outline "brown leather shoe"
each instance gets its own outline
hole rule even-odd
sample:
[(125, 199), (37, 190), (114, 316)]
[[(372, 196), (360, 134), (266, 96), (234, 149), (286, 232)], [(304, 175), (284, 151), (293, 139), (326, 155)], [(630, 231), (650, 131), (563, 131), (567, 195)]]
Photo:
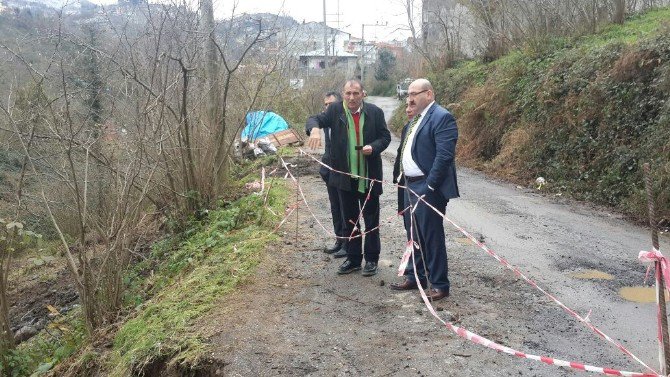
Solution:
[(435, 301), (439, 300), (443, 298), (449, 297), (449, 291), (440, 289), (433, 288), (435, 289), (426, 290), (426, 294), (429, 300)]
[(405, 290), (411, 290), (418, 289), (418, 286), (416, 282), (411, 280), (405, 279), (400, 283), (392, 283), (389, 285), (392, 290), (404, 291)]

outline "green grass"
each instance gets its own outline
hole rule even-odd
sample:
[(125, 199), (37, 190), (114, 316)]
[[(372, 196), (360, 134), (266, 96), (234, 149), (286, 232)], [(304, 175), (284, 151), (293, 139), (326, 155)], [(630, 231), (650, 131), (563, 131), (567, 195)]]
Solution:
[(83, 343), (86, 335), (85, 327), (81, 317), (81, 309), (77, 308), (63, 316), (57, 316), (48, 326), (47, 331), (43, 331), (26, 341), (18, 345), (14, 351), (10, 352), (9, 359), (9, 370), (5, 373), (0, 365), (0, 376), (39, 376), (44, 375), (55, 365), (76, 352)]
[[(150, 280), (151, 290), (156, 294), (141, 306), (136, 317), (126, 322), (115, 336), (113, 356), (108, 362), (111, 367), (110, 376), (127, 376), (132, 370), (136, 371), (156, 360), (167, 360), (195, 365), (208, 346), (192, 327), (196, 320), (211, 310), (219, 298), (231, 291), (252, 272), (261, 259), (266, 246), (275, 241), (278, 237), (270, 232), (278, 219), (264, 208), (262, 196), (252, 195), (243, 198), (220, 210), (210, 211), (207, 220), (194, 225), (175, 250), (170, 250), (170, 241), (164, 241), (154, 249), (155, 256), (164, 260)], [(282, 183), (274, 182), (267, 204), (277, 213), (283, 213), (287, 190)]]
[(663, 174), (663, 167), (668, 165), (667, 142), (669, 111), (666, 102), (670, 89), (670, 38), (670, 8), (664, 8), (633, 16), (624, 25), (609, 25), (595, 35), (573, 38), (550, 38), (513, 51), (491, 63), (465, 62), (453, 69), (435, 74), (436, 91), (443, 103), (453, 102), (463, 140), (459, 142), (460, 160), (519, 182), (531, 182), (537, 175), (549, 179), (546, 189), (568, 194), (572, 197), (611, 206), (642, 220), (646, 215), (642, 185), (641, 162), (653, 161), (656, 167), (654, 175), (658, 193), (657, 212), (661, 219), (670, 216), (667, 174)]
[(631, 44), (636, 43), (641, 39), (667, 31), (670, 24), (670, 8), (663, 8), (647, 12), (643, 14), (638, 14), (630, 18), (622, 25), (611, 24), (607, 26), (600, 32), (596, 34), (583, 37), (579, 39), (579, 44), (586, 48), (603, 46), (615, 41), (619, 43)]
[[(195, 365), (208, 346), (193, 328), (195, 321), (214, 308), (220, 298), (231, 291), (247, 277), (262, 259), (267, 246), (279, 238), (272, 232), (278, 221), (278, 214), (284, 213), (288, 190), (283, 180), (266, 181), (266, 189), (272, 185), (267, 201), (264, 195), (250, 194), (233, 201), (222, 200), (218, 209), (207, 211), (200, 221), (192, 220), (185, 231), (156, 242), (148, 258), (132, 266), (124, 281), (127, 288), (124, 297), (124, 306), (132, 318), (122, 325), (114, 336), (112, 352), (107, 353), (88, 342), (79, 308), (56, 320), (56, 324), (20, 345), (10, 356), (11, 376), (38, 376), (46, 373), (65, 359), (76, 353), (67, 363), (85, 374), (89, 368), (102, 369), (106, 375), (128, 376), (155, 360), (168, 360)], [(256, 179), (260, 166), (272, 166), (277, 157), (268, 157), (245, 165), (233, 173), (231, 193), (240, 193), (245, 182)]]

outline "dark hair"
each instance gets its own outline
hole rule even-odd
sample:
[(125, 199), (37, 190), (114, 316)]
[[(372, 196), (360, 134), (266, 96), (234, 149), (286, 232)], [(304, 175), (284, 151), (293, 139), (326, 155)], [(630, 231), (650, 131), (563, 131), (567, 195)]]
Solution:
[(359, 85), (361, 89), (361, 91), (364, 91), (365, 89), (362, 82), (358, 79), (356, 78), (353, 78), (346, 80), (344, 85), (343, 86), (343, 87), (348, 84), (351, 83), (355, 83)]
[(324, 99), (326, 97), (331, 97), (331, 96), (335, 97), (337, 101), (342, 101), (342, 97), (341, 97), (340, 93), (333, 91), (329, 91), (324, 95)]

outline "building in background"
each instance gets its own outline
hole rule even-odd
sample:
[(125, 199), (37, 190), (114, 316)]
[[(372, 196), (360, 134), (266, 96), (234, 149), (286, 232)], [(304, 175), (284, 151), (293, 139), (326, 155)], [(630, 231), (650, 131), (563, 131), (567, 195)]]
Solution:
[(325, 74), (326, 68), (333, 69), (341, 69), (346, 77), (351, 77), (355, 74), (357, 66), (358, 55), (349, 53), (341, 50), (332, 52), (334, 54), (325, 55), (323, 50), (316, 50), (299, 55), (299, 60), (300, 74), (308, 76), (317, 76)]

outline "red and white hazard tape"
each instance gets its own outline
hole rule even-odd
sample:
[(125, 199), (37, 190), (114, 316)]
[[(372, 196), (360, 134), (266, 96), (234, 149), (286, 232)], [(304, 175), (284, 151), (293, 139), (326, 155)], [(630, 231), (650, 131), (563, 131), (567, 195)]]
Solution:
[[(323, 230), (331, 236), (338, 239), (349, 240), (362, 237), (365, 235), (380, 229), (383, 223), (390, 221), (398, 215), (394, 215), (385, 219), (385, 221), (380, 221), (379, 225), (373, 228), (354, 234), (353, 233), (349, 236), (338, 236), (331, 230), (327, 229), (314, 213), (309, 205), (297, 180), (290, 170), (289, 165), (280, 157), (283, 166), (286, 171), (286, 177), (290, 177), (295, 182), (300, 195), (307, 209), (311, 216)], [(363, 206), (365, 206), (370, 197), (368, 192)], [(362, 217), (362, 208), (356, 222), (357, 224)], [(371, 180), (370, 190), (375, 182), (382, 182), (377, 180)], [(281, 226), (286, 220), (290, 214), (289, 214), (280, 222)], [(311, 156), (309, 156), (317, 162), (322, 163)], [(295, 209), (297, 205), (295, 204), (291, 206)], [(345, 174), (357, 177), (357, 176), (345, 173)], [(356, 228), (354, 225), (354, 232)], [(278, 226), (275, 231), (279, 228)], [(329, 167), (324, 164), (324, 166)], [(301, 150), (301, 152), (305, 152)]]
[[(666, 290), (670, 292), (670, 261), (658, 250), (654, 247), (651, 251), (639, 251), (638, 259), (641, 263), (654, 263), (655, 268), (657, 315), (657, 338), (659, 345), (659, 359), (661, 362), (661, 368), (663, 369), (665, 361), (663, 336), (662, 331), (662, 316), (661, 305), (659, 297), (660, 282), (662, 278)], [(645, 282), (647, 279), (652, 265), (650, 264), (645, 277)]]
[[(614, 376), (649, 377), (664, 377), (642, 363), (646, 368), (654, 373), (644, 373), (624, 371), (611, 368), (598, 367), (576, 362), (572, 362), (545, 356), (540, 356), (519, 351), (509, 347), (504, 346), (461, 327), (459, 327), (450, 322), (444, 321), (438, 314), (430, 302), (421, 284), (418, 284), (420, 294), (425, 305), (434, 317), (457, 335), (474, 343), (480, 345), (511, 355), (519, 357), (542, 362), (546, 364)], [(409, 250), (414, 268), (414, 276), (416, 282), (420, 281), (417, 271), (412, 245), (421, 248), (412, 238), (408, 241), (406, 253)], [(628, 354), (634, 357), (631, 353), (624, 349), (623, 350)], [(411, 209), (413, 212), (416, 207)]]
[[(439, 317), (430, 303), (423, 289), (419, 287), (424, 302), (433, 316), (458, 335), (474, 342), (505, 353), (521, 357), (544, 362), (548, 364), (610, 375), (625, 376), (662, 376), (622, 345), (603, 332), (591, 323), (588, 316), (583, 317), (560, 301), (556, 297), (549, 293), (511, 264), (505, 259), (501, 257), (460, 226), (439, 211), (407, 187), (393, 183), (395, 187), (407, 189), (422, 202), (441, 216), (470, 240), (512, 272), (538, 290), (565, 311), (582, 323), (596, 334), (610, 343), (637, 362), (652, 373), (643, 373), (622, 371), (609, 368), (603, 368), (542, 356), (538, 356), (521, 352), (494, 342), (469, 331), (446, 322)], [(388, 182), (367, 178), (336, 170), (300, 149), (301, 154), (304, 154), (331, 171), (357, 178), (365, 179), (370, 181), (389, 184)], [(326, 232), (328, 231), (310, 209), (313, 217)], [(298, 182), (290, 172), (287, 165), (282, 159), (285, 168), (294, 181)], [(299, 191), (309, 210), (304, 194), (298, 184)], [(414, 241), (410, 240), (407, 245), (406, 254)], [(419, 281), (415, 268), (414, 270), (416, 281)], [(414, 263), (413, 253), (411, 253), (413, 262)]]
[(476, 245), (487, 253), (516, 275), (521, 278), (539, 291), (576, 319), (603, 339), (610, 343), (644, 367), (651, 371), (656, 372), (639, 358), (627, 349), (620, 343), (609, 336), (592, 324), (587, 316), (583, 317), (575, 311), (564, 304), (554, 296), (541, 287), (533, 280), (529, 278), (516, 267), (510, 264), (506, 259), (499, 256), (494, 251), (484, 244), (480, 242), (471, 234), (452, 220), (421, 198), (418, 198), (425, 204), (441, 216), (449, 223), (469, 239)]

